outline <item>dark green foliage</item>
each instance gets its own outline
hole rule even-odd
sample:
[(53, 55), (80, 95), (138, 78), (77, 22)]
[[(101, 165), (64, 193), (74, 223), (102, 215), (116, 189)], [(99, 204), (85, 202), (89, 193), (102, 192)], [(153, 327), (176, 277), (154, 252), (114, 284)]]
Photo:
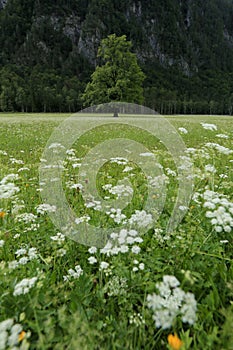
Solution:
[(233, 0), (149, 0), (145, 1), (133, 0), (67, 0), (46, 1), (42, 0), (8, 0), (7, 4), (0, 12), (0, 111), (74, 111), (83, 107), (80, 98), (91, 75), (98, 64), (97, 51), (102, 39), (114, 33), (118, 36), (126, 35), (127, 40), (132, 41), (132, 49), (137, 55), (141, 67), (147, 77), (144, 84), (144, 94), (145, 104), (163, 113), (209, 113), (232, 114), (233, 86)]
[(140, 105), (143, 101), (143, 93), (142, 84), (145, 78), (143, 73), (137, 63), (136, 55), (131, 52), (131, 42), (128, 42), (125, 35), (118, 37), (114, 34), (102, 40), (99, 48), (97, 57), (100, 59), (101, 64), (97, 66), (95, 72), (91, 75), (92, 80), (87, 85), (82, 98), (86, 106), (94, 105), (113, 101), (120, 102), (139, 103)]

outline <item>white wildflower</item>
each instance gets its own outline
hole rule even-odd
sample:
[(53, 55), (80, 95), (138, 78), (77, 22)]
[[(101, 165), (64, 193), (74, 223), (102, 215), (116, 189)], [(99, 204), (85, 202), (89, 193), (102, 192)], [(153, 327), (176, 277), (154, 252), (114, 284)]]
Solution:
[(90, 248), (89, 247), (88, 252), (91, 254), (95, 254), (97, 252), (97, 248), (94, 246)]
[(205, 165), (205, 171), (211, 173), (216, 173), (216, 169), (213, 165), (209, 164)]
[(68, 271), (68, 275), (64, 276), (63, 277), (64, 281), (67, 281), (71, 279), (72, 278), (76, 279), (80, 277), (83, 273), (83, 271), (80, 265), (76, 265), (74, 269), (69, 269)]
[(86, 215), (83, 216), (75, 219), (75, 223), (78, 224), (85, 222), (87, 223), (90, 219), (90, 216)]
[(196, 318), (196, 314), (197, 304), (194, 295), (191, 293), (186, 293), (179, 287), (180, 283), (174, 276), (163, 276), (163, 282), (155, 284), (160, 294), (153, 294), (147, 296), (148, 307), (153, 310), (153, 317), (155, 324), (157, 328), (167, 329), (171, 327), (175, 318), (181, 316), (182, 321), (191, 325), (195, 322)]
[(109, 263), (102, 261), (100, 264), (100, 270), (103, 270), (108, 268), (109, 267)]
[(179, 127), (178, 130), (183, 134), (187, 134), (188, 133), (187, 129), (183, 127)]
[(151, 214), (147, 214), (146, 211), (142, 210), (143, 211), (135, 210), (135, 214), (133, 214), (129, 220), (129, 222), (131, 225), (135, 223), (140, 227), (146, 227), (152, 223), (153, 221), (152, 216)]
[(132, 253), (137, 254), (139, 254), (141, 250), (141, 248), (139, 246), (135, 245), (131, 247), (133, 248), (131, 249)]
[(92, 256), (88, 258), (88, 260), (90, 264), (94, 264), (97, 263), (97, 259), (94, 257)]
[(37, 213), (43, 215), (47, 213), (56, 212), (56, 208), (57, 209), (55, 205), (53, 205), (42, 203), (44, 204), (41, 204), (38, 206), (36, 208)]
[(30, 290), (32, 288), (33, 288), (37, 280), (37, 277), (34, 277), (30, 279), (26, 278), (24, 279), (20, 282), (16, 284), (14, 290), (13, 294), (14, 296), (18, 296), (23, 294), (27, 294)]
[(215, 124), (201, 123), (201, 124), (204, 129), (213, 131), (217, 130), (217, 126)]

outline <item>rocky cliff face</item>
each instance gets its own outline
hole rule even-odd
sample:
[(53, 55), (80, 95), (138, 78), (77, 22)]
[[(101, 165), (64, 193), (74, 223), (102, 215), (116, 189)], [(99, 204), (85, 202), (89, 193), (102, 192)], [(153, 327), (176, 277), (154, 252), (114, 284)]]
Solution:
[[(15, 60), (25, 59), (27, 64), (51, 62), (61, 63), (70, 56), (82, 56), (92, 64), (96, 65), (96, 54), (101, 39), (112, 33), (119, 35), (126, 34), (128, 39), (132, 41), (134, 50), (142, 63), (155, 62), (164, 67), (176, 67), (189, 76), (196, 72), (203, 67), (218, 66), (219, 70), (226, 66), (233, 66), (229, 62), (233, 55), (233, 2), (228, 0), (206, 0), (202, 3), (198, 0), (150, 0), (146, 1), (132, 0), (95, 0), (89, 1), (83, 0), (57, 1), (53, 5), (43, 0), (14, 0), (8, 0), (9, 6), (5, 7), (7, 0), (0, 0), (1, 13), (8, 10), (11, 16), (1, 24), (0, 16), (0, 26), (4, 27), (5, 36), (9, 34), (11, 47), (4, 37), (0, 42), (3, 52), (7, 52), (8, 58)], [(227, 62), (223, 63), (218, 60), (223, 51), (228, 57)], [(18, 13), (14, 18), (14, 11)]]
[(6, 5), (7, 3), (7, 0), (0, 0), (0, 11), (2, 8), (3, 10)]

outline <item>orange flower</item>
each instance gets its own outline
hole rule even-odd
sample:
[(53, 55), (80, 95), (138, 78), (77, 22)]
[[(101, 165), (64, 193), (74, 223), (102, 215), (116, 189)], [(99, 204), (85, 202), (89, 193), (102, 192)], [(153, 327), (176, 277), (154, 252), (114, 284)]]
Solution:
[(168, 337), (168, 343), (170, 346), (172, 350), (180, 350), (181, 346), (182, 348), (183, 343), (179, 338), (175, 332), (174, 336), (173, 334), (169, 334)]
[(27, 332), (23, 331), (19, 334), (18, 339), (19, 343), (21, 341), (25, 338), (26, 333)]
[(0, 211), (0, 218), (5, 218), (3, 217), (7, 214), (3, 211)]

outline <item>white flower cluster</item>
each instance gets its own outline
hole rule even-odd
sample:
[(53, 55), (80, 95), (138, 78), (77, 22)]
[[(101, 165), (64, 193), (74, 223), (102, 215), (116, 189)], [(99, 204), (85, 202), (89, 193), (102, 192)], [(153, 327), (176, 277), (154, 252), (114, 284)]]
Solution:
[(54, 154), (55, 153), (59, 153), (60, 151), (65, 149), (65, 147), (60, 143), (53, 143), (51, 144), (50, 144), (48, 148), (52, 150)]
[(6, 176), (0, 181), (0, 199), (8, 199), (15, 195), (15, 194), (19, 192), (19, 187), (15, 185), (12, 181), (19, 179), (17, 174), (10, 174)]
[(13, 215), (17, 215), (21, 210), (25, 208), (25, 204), (23, 200), (21, 200), (15, 199), (17, 200), (12, 200), (12, 207), (11, 212)]
[(224, 139), (228, 139), (230, 137), (228, 135), (224, 134), (217, 134), (216, 137)]
[(50, 212), (55, 212), (57, 208), (55, 207), (57, 206), (53, 205), (43, 203), (43, 204), (38, 205), (36, 208), (37, 215), (38, 214), (39, 214), (43, 215)]
[(181, 162), (182, 162), (182, 164), (178, 166), (178, 169), (186, 171), (191, 171), (191, 170), (193, 166), (193, 164), (191, 158), (188, 156), (181, 156), (179, 157)]
[(186, 134), (188, 133), (187, 129), (183, 127), (179, 127), (178, 130), (181, 132), (179, 133)]
[(65, 235), (59, 232), (54, 236), (50, 236), (50, 237), (54, 242), (55, 240), (58, 244), (62, 244), (65, 240)]
[(213, 165), (209, 164), (205, 165), (205, 171), (209, 173), (216, 173), (216, 169)]
[(126, 215), (122, 214), (121, 209), (117, 208), (119, 209), (111, 208), (110, 211), (107, 211), (106, 214), (110, 216), (114, 221), (115, 223), (120, 224), (120, 223), (125, 224), (126, 222)]
[(107, 184), (103, 186), (103, 189), (108, 191), (110, 193), (114, 195), (116, 195), (117, 198), (123, 197), (127, 197), (132, 195), (133, 193), (133, 189), (129, 186), (122, 185), (112, 186), (112, 184)]
[(93, 256), (91, 256), (88, 258), (88, 262), (92, 265), (96, 263), (97, 263), (97, 259)]
[(177, 316), (181, 316), (182, 322), (187, 323), (191, 325), (195, 323), (196, 317), (197, 303), (195, 297), (192, 293), (186, 293), (179, 287), (180, 283), (174, 276), (165, 275), (162, 282), (156, 284), (159, 294), (153, 294), (147, 296), (148, 307), (153, 310), (153, 318), (155, 322), (155, 326), (158, 328), (167, 329), (171, 327), (174, 321)]
[(113, 163), (117, 163), (119, 165), (127, 165), (128, 161), (126, 158), (116, 157), (115, 158), (111, 158), (110, 162)]
[(97, 211), (101, 211), (102, 208), (101, 203), (100, 201), (96, 200), (93, 198), (90, 200), (86, 203), (85, 202), (85, 207), (88, 208), (92, 208), (92, 209)]
[(18, 324), (19, 323), (14, 324), (14, 320), (12, 319), (7, 319), (1, 322), (0, 323), (0, 350), (13, 349), (11, 350), (24, 349), (20, 346), (19, 348), (19, 336), (23, 329), (22, 325)]
[(204, 129), (212, 131), (216, 131), (217, 130), (217, 126), (214, 124), (204, 123), (200, 123)]
[(37, 280), (37, 277), (34, 277), (30, 279), (26, 278), (21, 281), (15, 285), (14, 291), (13, 294), (14, 296), (18, 296), (23, 294), (27, 294), (30, 290), (30, 289), (34, 287)]
[(81, 165), (81, 163), (73, 163), (72, 166), (74, 169), (80, 167)]
[(17, 222), (21, 222), (26, 224), (30, 223), (34, 223), (37, 219), (37, 217), (32, 213), (21, 213), (23, 214), (18, 214), (15, 219), (16, 219)]
[(73, 157), (74, 155), (75, 157), (75, 149), (68, 149), (66, 152), (66, 154)]
[[(39, 223), (36, 223), (37, 217), (32, 213), (24, 213), (20, 214), (17, 214), (15, 218), (16, 222), (23, 223), (24, 225), (23, 229), (24, 231), (25, 232), (36, 231), (39, 227), (40, 226)], [(25, 226), (29, 224), (31, 225), (27, 226)]]
[(34, 259), (38, 258), (38, 256), (37, 249), (33, 247), (31, 248), (22, 248), (18, 249), (15, 253), (17, 259), (18, 257), (18, 260), (14, 260), (9, 262), (8, 264), (8, 268), (11, 269), (15, 269), (19, 267), (21, 265), (25, 265), (30, 261)]
[(160, 175), (159, 175), (153, 178), (150, 176), (148, 176), (148, 180), (149, 186), (153, 186), (152, 187), (157, 189), (159, 190), (164, 185), (169, 184), (169, 180), (168, 176), (167, 176), (164, 174)]
[(143, 271), (145, 267), (144, 263), (139, 263), (139, 261), (135, 259), (133, 262), (134, 264), (134, 266), (132, 270), (134, 272), (136, 272), (140, 270)]
[(0, 248), (2, 248), (4, 246), (5, 242), (4, 240), (0, 240)]
[(77, 183), (67, 182), (66, 184), (69, 189), (73, 189), (81, 191), (82, 189), (83, 191), (83, 185), (79, 183)]
[(129, 166), (126, 166), (123, 171), (124, 172), (131, 172), (129, 171), (133, 170), (133, 168)]
[(24, 165), (23, 164), (25, 163), (21, 160), (19, 160), (13, 157), (9, 157), (11, 158), (9, 159), (12, 164)]
[(22, 167), (18, 169), (18, 172), (26, 171), (30, 171), (31, 170), (27, 167)]
[(228, 155), (233, 153), (233, 150), (231, 150), (228, 148), (218, 144), (219, 143), (213, 143), (209, 142), (205, 144), (206, 147), (215, 149), (216, 150), (220, 153), (225, 154), (223, 155)]
[(203, 207), (209, 209), (206, 213), (206, 217), (210, 219), (215, 231), (219, 233), (222, 232), (230, 233), (233, 229), (233, 203), (228, 201), (228, 199), (224, 195), (210, 190), (206, 190), (203, 195), (204, 203)]
[(141, 249), (137, 244), (143, 242), (143, 239), (141, 238), (136, 230), (131, 230), (121, 229), (119, 233), (114, 232), (110, 235), (111, 239), (106, 243), (105, 247), (100, 250), (100, 253), (105, 254), (108, 256), (115, 255), (119, 253), (126, 253), (130, 251), (129, 245), (130, 247), (131, 245), (131, 252), (135, 254), (139, 253)]
[(145, 228), (150, 225), (153, 221), (152, 215), (151, 214), (147, 214), (145, 210), (139, 211), (140, 210), (135, 210), (135, 214), (134, 214), (130, 217), (129, 222), (131, 225), (135, 224), (139, 227), (141, 228)]
[(178, 176), (177, 175), (175, 171), (169, 168), (164, 169), (166, 170), (167, 175), (174, 177)]
[(109, 263), (104, 261), (101, 261), (100, 264), (100, 269), (99, 267), (100, 271), (103, 270), (107, 270), (109, 267)]
[(69, 269), (68, 271), (68, 275), (63, 276), (63, 278), (65, 282), (70, 280), (72, 278), (76, 279), (80, 277), (83, 273), (83, 271), (80, 265), (77, 265), (73, 268), (75, 269)]
[(86, 222), (86, 223), (90, 220), (90, 216), (86, 215), (84, 215), (84, 216), (76, 218), (75, 221), (75, 222), (77, 225), (81, 223)]

